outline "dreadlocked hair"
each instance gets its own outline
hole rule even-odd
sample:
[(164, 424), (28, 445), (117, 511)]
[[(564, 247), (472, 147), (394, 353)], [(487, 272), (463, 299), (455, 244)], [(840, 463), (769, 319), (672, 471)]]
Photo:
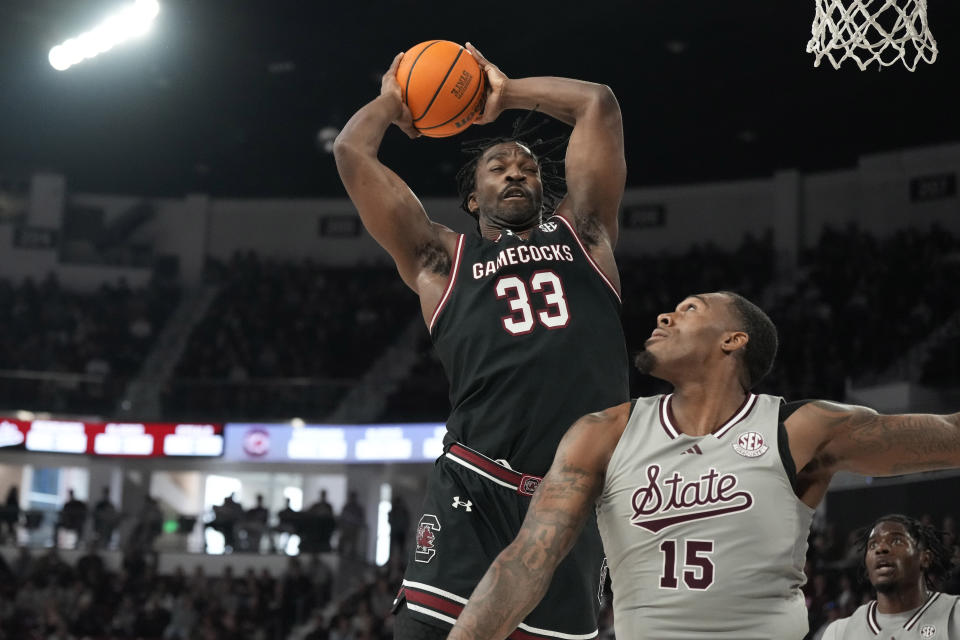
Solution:
[(535, 107), (514, 120), (512, 133), (508, 136), (475, 139), (464, 142), (461, 147), (462, 152), (471, 157), (457, 172), (456, 179), (461, 208), (476, 220), (479, 228), (479, 214), (470, 211), (468, 204), (469, 198), (476, 188), (476, 172), (479, 160), (485, 151), (496, 145), (509, 142), (520, 144), (530, 150), (540, 169), (544, 210), (553, 212), (565, 195), (566, 185), (562, 171), (563, 159), (555, 157), (566, 145), (569, 139), (569, 133), (550, 138), (534, 137), (534, 134), (551, 120), (544, 118), (534, 124), (529, 123), (537, 112)]
[(867, 576), (865, 562), (867, 545), (870, 534), (876, 526), (883, 522), (893, 522), (901, 524), (916, 543), (919, 550), (930, 552), (930, 564), (924, 572), (924, 580), (928, 589), (936, 590), (943, 579), (950, 573), (953, 564), (952, 551), (943, 543), (941, 532), (931, 525), (925, 524), (914, 518), (900, 514), (888, 514), (877, 519), (869, 526), (859, 530), (857, 534), (857, 547), (860, 553), (861, 561), (861, 579), (865, 580)]

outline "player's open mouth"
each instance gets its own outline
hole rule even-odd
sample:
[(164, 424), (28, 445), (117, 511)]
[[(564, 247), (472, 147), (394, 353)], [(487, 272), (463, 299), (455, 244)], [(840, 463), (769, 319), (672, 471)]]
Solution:
[(509, 188), (503, 192), (502, 198), (505, 200), (510, 199), (517, 198), (521, 198), (525, 199), (527, 197), (526, 192), (519, 188)]

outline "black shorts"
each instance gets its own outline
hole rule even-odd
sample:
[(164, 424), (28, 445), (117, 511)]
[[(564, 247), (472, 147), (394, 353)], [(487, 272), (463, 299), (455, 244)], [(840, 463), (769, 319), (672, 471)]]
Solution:
[[(453, 624), (473, 590), (495, 558), (516, 537), (540, 478), (515, 471), (459, 444), (453, 444), (437, 461), (430, 478), (413, 550), (398, 598), (398, 605), (405, 603), (411, 617), (427, 624), (447, 628)], [(604, 558), (595, 516), (591, 516), (577, 542), (558, 567), (546, 595), (511, 637), (518, 640), (562, 637), (568, 640), (584, 640), (596, 637), (600, 601), (601, 573)]]

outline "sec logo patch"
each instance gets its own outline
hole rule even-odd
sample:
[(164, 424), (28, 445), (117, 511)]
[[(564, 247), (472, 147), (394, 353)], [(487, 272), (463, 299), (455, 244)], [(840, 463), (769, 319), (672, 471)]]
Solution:
[(761, 434), (753, 431), (741, 433), (732, 445), (734, 449), (739, 455), (750, 458), (754, 458), (764, 454), (770, 448), (765, 442)]

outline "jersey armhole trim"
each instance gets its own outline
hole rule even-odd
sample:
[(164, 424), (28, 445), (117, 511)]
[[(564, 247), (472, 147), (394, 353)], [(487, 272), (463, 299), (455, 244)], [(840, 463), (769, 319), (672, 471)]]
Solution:
[(779, 421), (777, 434), (778, 450), (781, 460), (791, 486), (796, 492), (797, 486), (797, 475), (796, 468), (789, 445), (789, 438), (783, 421)]
[(630, 410), (627, 417), (627, 421), (610, 455), (604, 474), (603, 488), (601, 490), (601, 497), (606, 494), (607, 487), (607, 483), (610, 477), (612, 471), (616, 470), (614, 464), (620, 460), (618, 454), (630, 428), (633, 415), (640, 398), (630, 398)]
[(809, 402), (809, 400), (788, 402), (782, 402), (779, 409), (777, 438), (778, 444), (778, 450), (782, 464), (786, 472), (791, 485), (795, 491), (797, 487), (797, 471), (796, 467), (789, 444), (789, 436), (785, 426), (786, 420), (797, 410)]
[(431, 317), (428, 327), (428, 331), (432, 334), (434, 327), (439, 316), (448, 301), (458, 275), (461, 260), (464, 241), (465, 237), (464, 234), (460, 234), (458, 240), (455, 257), (447, 286), (435, 310)]
[(610, 280), (597, 264), (579, 237), (572, 224), (561, 215), (555, 215), (554, 217), (560, 220), (568, 229), (576, 241), (584, 255), (590, 264), (614, 294), (618, 301), (622, 304), (622, 300), (620, 294), (616, 289)]

